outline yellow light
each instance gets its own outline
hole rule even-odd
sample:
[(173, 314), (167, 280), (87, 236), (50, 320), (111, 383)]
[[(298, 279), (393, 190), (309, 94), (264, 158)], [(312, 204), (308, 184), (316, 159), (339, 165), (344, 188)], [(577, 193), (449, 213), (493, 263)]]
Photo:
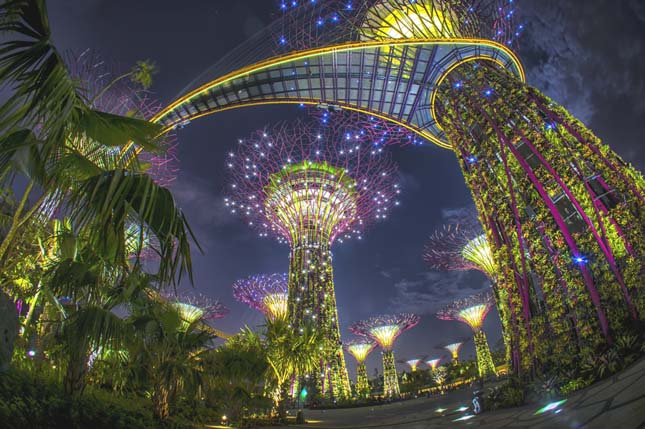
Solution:
[(412, 3), (407, 3), (404, 8), (391, 6), (388, 1), (381, 2), (372, 8), (367, 14), (361, 36), (365, 40), (419, 39), (424, 38), (455, 38), (460, 36), (455, 29), (457, 19), (454, 13), (447, 7), (440, 7), (441, 2), (427, 1)]
[(493, 280), (496, 276), (497, 270), (493, 258), (493, 253), (484, 233), (469, 242), (464, 247), (462, 251), (462, 255), (465, 259), (474, 263), (478, 266)]
[(370, 333), (373, 338), (378, 341), (379, 344), (383, 349), (388, 350), (392, 347), (393, 343), (400, 331), (400, 327), (397, 325), (388, 325), (376, 327), (370, 330)]
[(413, 359), (406, 361), (406, 364), (410, 366), (411, 370), (411, 372), (416, 372), (419, 362), (421, 362), (421, 359)]
[(354, 357), (359, 364), (364, 362), (366, 358), (373, 349), (375, 345), (368, 343), (355, 343), (357, 344), (352, 344), (347, 347), (347, 351)]
[[(373, 41), (352, 42), (304, 51), (295, 52), (284, 56), (271, 58), (245, 67), (215, 79), (201, 86), (181, 97), (160, 111), (150, 122), (159, 122), (175, 108), (235, 79), (250, 76), (261, 71), (293, 61), (309, 59), (329, 52), (346, 52), (368, 48), (391, 47), (403, 48), (407, 46), (412, 47), (432, 45), (486, 46), (500, 52), (501, 57), (509, 58), (512, 62), (514, 71), (518, 74), (521, 80), (525, 82), (525, 73), (517, 56), (505, 46), (491, 40), (468, 38), (450, 38), (438, 39), (428, 38), (428, 39)], [(343, 108), (368, 114), (393, 122), (444, 148), (451, 149), (450, 145), (428, 131), (411, 125), (379, 113), (340, 103), (335, 103)], [(318, 104), (321, 100), (300, 99), (268, 100), (236, 104), (191, 115), (191, 120), (218, 112), (241, 107), (276, 104)], [(168, 124), (163, 132), (167, 132), (184, 119), (180, 119), (175, 122)], [(493, 57), (483, 57), (494, 62)]]
[(435, 370), (441, 360), (440, 358), (436, 358), (438, 359), (433, 359), (426, 361), (426, 364), (432, 368), (432, 370)]
[(489, 306), (485, 304), (481, 304), (474, 306), (470, 307), (463, 310), (458, 313), (460, 319), (466, 323), (475, 331), (479, 330), (483, 323), (484, 318), (488, 310)]
[(266, 295), (263, 300), (269, 312), (269, 316), (274, 319), (282, 319), (286, 318), (288, 310), (288, 293), (275, 293)]

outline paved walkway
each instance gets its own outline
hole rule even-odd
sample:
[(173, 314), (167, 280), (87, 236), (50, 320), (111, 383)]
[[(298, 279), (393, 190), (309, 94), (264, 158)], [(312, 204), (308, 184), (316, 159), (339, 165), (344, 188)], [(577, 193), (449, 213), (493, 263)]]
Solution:
[(374, 407), (370, 407), (334, 410), (306, 410), (305, 415), (308, 422), (306, 425), (290, 425), (289, 428), (325, 429), (330, 428), (380, 428), (427, 429), (451, 427), (506, 428), (576, 428), (645, 429), (645, 358), (623, 372), (574, 394), (563, 404), (541, 414), (534, 414), (545, 404), (528, 406), (485, 413), (478, 416), (471, 416), (468, 411), (461, 408), (469, 405), (470, 394), (468, 390), (457, 391), (444, 396), (425, 398)]

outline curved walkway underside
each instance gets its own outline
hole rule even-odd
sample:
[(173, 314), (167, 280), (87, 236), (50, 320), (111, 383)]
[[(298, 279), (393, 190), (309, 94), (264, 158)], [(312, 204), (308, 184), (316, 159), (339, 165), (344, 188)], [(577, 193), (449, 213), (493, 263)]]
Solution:
[[(288, 427), (317, 429), (334, 428), (369, 428), (429, 429), (450, 427), (507, 428), (585, 428), (596, 429), (613, 428), (628, 429), (645, 428), (645, 358), (623, 372), (570, 396), (565, 403), (554, 409), (537, 415), (535, 413), (542, 405), (530, 405), (516, 408), (485, 413), (468, 420), (454, 421), (469, 414), (468, 411), (456, 411), (459, 407), (469, 405), (469, 392), (465, 390), (454, 392), (443, 397), (415, 400), (391, 404), (384, 406), (337, 410), (315, 411), (306, 410), (307, 425), (292, 425)], [(436, 408), (446, 408), (444, 412), (438, 413)]]
[(359, 111), (392, 121), (443, 147), (449, 148), (443, 132), (436, 124), (432, 110), (435, 90), (442, 80), (457, 64), (478, 59), (493, 61), (524, 80), (524, 73), (517, 57), (504, 46), (491, 41), (475, 39), (414, 39), (380, 42), (365, 42), (344, 44), (306, 51), (301, 51), (263, 61), (221, 76), (213, 76), (213, 80), (185, 94), (156, 115), (152, 120), (161, 124), (167, 129), (184, 125), (197, 118), (221, 111), (241, 107), (266, 104), (294, 104), (329, 105)]

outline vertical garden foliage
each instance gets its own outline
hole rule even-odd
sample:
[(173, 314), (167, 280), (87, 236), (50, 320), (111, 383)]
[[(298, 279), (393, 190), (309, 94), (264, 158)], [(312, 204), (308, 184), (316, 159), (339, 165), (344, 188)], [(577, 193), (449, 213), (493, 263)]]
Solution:
[(516, 373), (529, 376), (557, 364), (576, 368), (581, 360), (573, 357), (593, 355), (612, 344), (617, 335), (641, 321), (644, 309), (642, 278), (644, 267), (645, 183), (641, 175), (612, 151), (578, 121), (538, 91), (526, 85), (491, 63), (472, 60), (460, 66), (447, 77), (439, 90), (439, 119), (451, 141), (474, 199), (500, 271), (499, 280), (495, 285), (498, 302), (508, 303), (511, 327), (508, 331), (512, 350), (512, 363)]

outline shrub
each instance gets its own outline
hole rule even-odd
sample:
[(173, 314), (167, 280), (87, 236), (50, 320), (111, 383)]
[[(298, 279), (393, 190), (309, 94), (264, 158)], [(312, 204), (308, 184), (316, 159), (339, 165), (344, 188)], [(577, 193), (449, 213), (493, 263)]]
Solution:
[(520, 406), (524, 404), (525, 398), (525, 390), (521, 383), (511, 378), (509, 381), (499, 386), (488, 389), (484, 402), (485, 409), (493, 410)]
[(78, 398), (72, 398), (65, 394), (60, 386), (53, 381), (37, 377), (25, 372), (15, 370), (0, 375), (0, 420), (3, 424), (3, 428), (90, 428), (95, 429), (123, 427), (140, 428), (154, 428), (159, 427), (145, 401), (140, 398), (129, 398), (116, 396), (108, 392), (90, 391)]
[(569, 381), (560, 387), (560, 392), (563, 396), (567, 396), (570, 394), (587, 386), (592, 382), (587, 379), (581, 378), (577, 378)]

